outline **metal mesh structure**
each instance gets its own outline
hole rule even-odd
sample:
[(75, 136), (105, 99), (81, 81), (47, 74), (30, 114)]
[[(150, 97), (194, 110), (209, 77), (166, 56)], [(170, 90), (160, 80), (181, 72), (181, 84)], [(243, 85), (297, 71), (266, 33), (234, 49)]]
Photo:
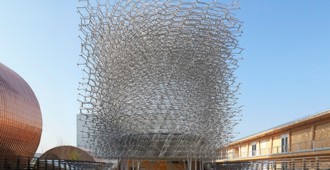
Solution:
[(83, 70), (86, 73), (79, 87), (80, 91), (81, 113), (87, 116), (85, 123), (85, 137), (88, 149), (98, 157), (107, 158), (205, 158), (217, 156), (217, 150), (231, 139), (239, 108), (236, 104), (238, 84), (235, 80), (234, 72), (238, 66), (236, 54), (240, 53), (237, 38), (240, 34), (240, 23), (232, 14), (232, 10), (237, 8), (237, 4), (233, 2), (224, 4), (216, 0), (130, 0), (98, 1), (86, 0), (79, 3), (78, 12), (82, 15), (80, 24), (82, 47), (81, 51)]

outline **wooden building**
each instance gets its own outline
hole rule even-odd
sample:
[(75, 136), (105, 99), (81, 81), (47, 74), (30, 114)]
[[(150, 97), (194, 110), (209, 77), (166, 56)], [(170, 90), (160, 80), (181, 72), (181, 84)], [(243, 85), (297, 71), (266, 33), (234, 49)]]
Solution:
[(273, 128), (230, 143), (227, 148), (223, 158), (216, 161), (219, 165), (232, 164), (243, 164), (241, 163), (249, 164), (252, 168), (249, 169), (330, 169), (330, 110), (314, 115), (310, 116), (278, 126)]

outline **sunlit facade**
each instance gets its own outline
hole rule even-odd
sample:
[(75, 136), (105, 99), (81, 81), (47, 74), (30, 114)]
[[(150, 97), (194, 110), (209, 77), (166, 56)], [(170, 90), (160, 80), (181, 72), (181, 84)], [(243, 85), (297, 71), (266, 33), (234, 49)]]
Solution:
[(308, 116), (297, 120), (291, 121), (287, 123), (270, 129), (233, 142), (228, 145), (227, 151), (222, 153), (224, 159), (217, 160), (217, 163), (221, 165), (225, 164), (228, 165), (238, 165), (243, 163), (247, 165), (251, 168), (260, 168), (273, 170), (277, 168), (284, 169), (326, 169), (330, 167), (330, 110)]

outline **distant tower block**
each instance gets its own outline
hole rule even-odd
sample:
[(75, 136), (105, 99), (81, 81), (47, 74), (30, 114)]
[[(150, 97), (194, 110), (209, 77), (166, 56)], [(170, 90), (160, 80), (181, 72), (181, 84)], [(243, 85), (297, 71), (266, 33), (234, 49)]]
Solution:
[(4, 65), (0, 63), (0, 159), (7, 159), (11, 158), (24, 157), (33, 157), (36, 151), (39, 144), (41, 135), (42, 127), (42, 119), (39, 104), (35, 95), (29, 85), (15, 72)]
[(239, 108), (236, 104), (238, 85), (235, 81), (234, 73), (237, 67), (238, 60), (235, 56), (240, 50), (236, 37), (240, 35), (240, 23), (231, 13), (231, 9), (237, 8), (236, 4), (223, 4), (216, 0), (212, 1), (204, 0), (140, 0), (90, 1), (82, 1), (79, 10), (81, 17), (81, 32), (83, 69), (86, 74), (80, 86), (81, 94), (80, 98), (82, 114), (88, 117), (83, 125), (86, 130), (85, 139), (90, 151), (100, 157), (107, 158), (183, 158), (209, 158), (217, 156), (217, 149), (227, 143), (232, 137), (233, 127), (236, 123), (236, 117), (239, 113)]

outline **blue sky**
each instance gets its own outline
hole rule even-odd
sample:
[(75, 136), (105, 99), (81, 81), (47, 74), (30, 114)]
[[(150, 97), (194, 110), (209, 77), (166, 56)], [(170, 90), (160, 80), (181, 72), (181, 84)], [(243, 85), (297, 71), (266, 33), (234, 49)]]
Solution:
[[(241, 84), (239, 104), (243, 105), (242, 120), (236, 128), (237, 138), (243, 137), (307, 115), (330, 109), (330, 0), (293, 0), (289, 1), (281, 0), (264, 1), (258, 0), (241, 0), (241, 9), (234, 12), (244, 22), (242, 29), (244, 33), (239, 39), (240, 45), (244, 50), (240, 57), (244, 58), (240, 63), (240, 68), (235, 72)], [(38, 152), (43, 152), (60, 144), (76, 145), (76, 116), (79, 112), (78, 95), (78, 83), (82, 77), (81, 69), (76, 65), (81, 59), (79, 58), (80, 46), (78, 25), (80, 21), (77, 11), (77, 1), (58, 0), (28, 1), (13, 0), (1, 2), (0, 7), (0, 62), (8, 66), (22, 76), (30, 85), (34, 91), (39, 101), (43, 116), (43, 133)]]
[(263, 1), (251, 0), (253, 1), (241, 0), (241, 10), (237, 11), (237, 16), (244, 22), (243, 29), (244, 33), (240, 40), (241, 46), (245, 49), (241, 56), (245, 59), (240, 62), (240, 67), (236, 73), (242, 85), (239, 103), (243, 105), (242, 120), (236, 129), (241, 133), (237, 137), (242, 137), (304, 116), (309, 114), (313, 114), (330, 108), (330, 53), (329, 49), (330, 45), (330, 1), (324, 0), (313, 1), (309, 0), (300, 1), (296, 0), (287, 1), (283, 0)]

